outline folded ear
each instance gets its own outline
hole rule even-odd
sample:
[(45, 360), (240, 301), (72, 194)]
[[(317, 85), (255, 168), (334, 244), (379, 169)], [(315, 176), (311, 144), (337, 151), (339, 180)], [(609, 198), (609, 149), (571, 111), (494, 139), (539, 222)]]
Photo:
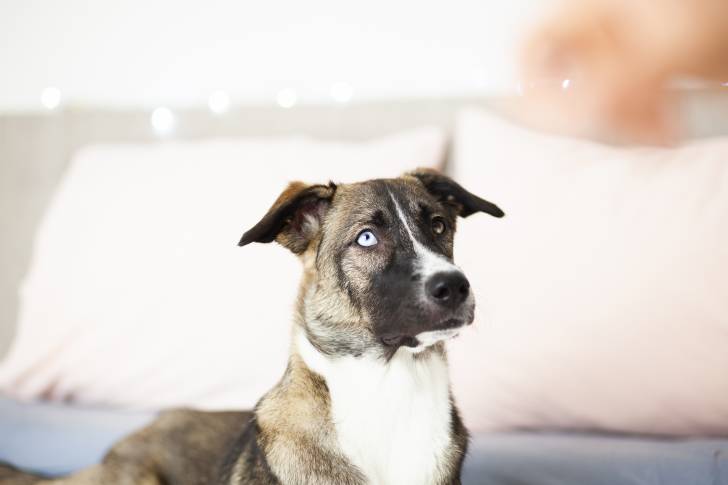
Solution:
[(471, 193), (450, 178), (432, 169), (418, 169), (407, 174), (418, 179), (430, 193), (437, 197), (442, 202), (454, 206), (461, 217), (467, 217), (477, 212), (483, 212), (499, 218), (504, 216), (505, 214), (498, 206)]
[(239, 242), (239, 246), (244, 246), (252, 242), (267, 243), (275, 240), (297, 254), (304, 252), (313, 238), (318, 234), (323, 218), (330, 204), (336, 190), (336, 185), (332, 183), (328, 185), (308, 185), (301, 182), (292, 182), (280, 195), (266, 214), (258, 223), (244, 234)]

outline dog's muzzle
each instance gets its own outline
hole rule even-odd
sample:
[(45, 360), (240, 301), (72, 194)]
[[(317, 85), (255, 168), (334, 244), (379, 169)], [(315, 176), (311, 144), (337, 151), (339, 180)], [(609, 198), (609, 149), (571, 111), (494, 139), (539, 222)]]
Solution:
[(441, 341), (456, 337), (461, 328), (472, 323), (474, 318), (474, 300), (471, 293), (469, 281), (461, 271), (457, 270), (435, 272), (424, 281), (424, 291), (421, 295), (424, 312), (417, 321), (391, 332), (386, 333), (381, 337), (382, 343), (389, 347), (407, 347), (420, 350)]

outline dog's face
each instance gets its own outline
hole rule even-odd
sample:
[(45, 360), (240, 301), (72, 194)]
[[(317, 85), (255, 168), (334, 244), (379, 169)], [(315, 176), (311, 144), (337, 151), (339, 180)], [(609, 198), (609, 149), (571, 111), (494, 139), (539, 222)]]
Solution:
[(468, 192), (450, 179), (433, 171), (421, 170), (396, 179), (382, 179), (337, 186), (291, 184), (261, 221), (244, 235), (240, 243), (277, 241), (303, 257), (305, 271), (299, 307), (299, 320), (312, 344), (327, 354), (359, 354), (375, 349), (388, 358), (402, 346), (417, 352), (454, 335), (459, 329), (473, 322), (475, 301), (467, 278), (453, 262), (453, 241), (457, 217), (483, 211), (499, 218), (504, 213), (494, 205)]

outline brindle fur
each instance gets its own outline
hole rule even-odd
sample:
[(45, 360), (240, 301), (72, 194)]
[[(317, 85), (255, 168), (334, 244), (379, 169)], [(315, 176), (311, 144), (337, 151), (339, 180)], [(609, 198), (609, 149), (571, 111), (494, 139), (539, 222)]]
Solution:
[[(300, 256), (304, 269), (294, 317), (294, 336), (302, 332), (319, 352), (329, 357), (375, 355), (387, 362), (402, 346), (410, 345), (419, 321), (436, 319), (412, 297), (413, 276), (409, 254), (413, 251), (394, 215), (393, 199), (418, 221), (422, 234), (426, 234), (433, 214), (445, 219), (448, 230), (444, 237), (423, 237), (423, 245), (451, 260), (456, 217), (480, 211), (499, 217), (503, 215), (497, 207), (473, 195), (437, 172), (422, 170), (396, 179), (376, 180), (346, 185), (307, 185), (292, 182), (259, 223), (242, 237), (241, 244), (276, 241)], [(150, 425), (116, 444), (100, 464), (63, 479), (46, 479), (0, 465), (0, 485), (46, 484), (65, 485), (129, 485), (278, 484), (357, 485), (367, 483), (364, 475), (341, 451), (332, 419), (330, 396), (325, 379), (308, 368), (293, 344), (286, 371), (280, 380), (259, 402), (253, 412), (222, 412), (212, 413), (183, 410), (164, 412)], [(467, 446), (467, 434), (451, 397), (451, 436), (446, 461), (436, 481), (441, 484), (459, 484), (460, 470)], [(379, 253), (366, 252), (352, 245), (362, 227), (375, 227), (388, 234)], [(411, 358), (427, 359), (433, 352), (445, 356), (444, 344), (438, 343)], [(470, 324), (471, 314), (461, 316)]]

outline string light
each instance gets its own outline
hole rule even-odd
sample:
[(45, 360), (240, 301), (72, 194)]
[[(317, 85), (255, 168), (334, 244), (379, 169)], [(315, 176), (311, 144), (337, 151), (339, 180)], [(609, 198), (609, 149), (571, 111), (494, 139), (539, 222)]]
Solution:
[(228, 93), (224, 91), (215, 91), (209, 96), (208, 101), (208, 106), (211, 111), (215, 114), (222, 114), (228, 111), (230, 107), (231, 102), (230, 97)]
[(46, 87), (41, 93), (40, 99), (41, 103), (45, 108), (49, 110), (53, 110), (57, 108), (60, 104), (61, 100), (61, 91), (56, 87)]
[(291, 108), (297, 103), (297, 95), (296, 91), (290, 88), (286, 88), (279, 91), (276, 97), (276, 101), (279, 106), (286, 109)]
[(150, 122), (153, 129), (158, 135), (165, 135), (170, 133), (173, 131), (175, 124), (175, 117), (172, 111), (166, 107), (159, 107), (154, 109), (150, 118)]
[[(176, 123), (175, 115), (168, 107), (158, 107), (151, 113), (150, 122), (155, 132), (161, 135), (167, 134), (173, 131)], [(207, 101), (208, 107), (212, 113), (220, 115), (228, 112), (231, 106), (231, 98), (228, 92), (221, 90), (211, 92)], [(346, 82), (336, 82), (330, 86), (329, 95), (334, 102), (341, 104), (349, 103), (352, 99), (354, 94), (354, 88)], [(60, 106), (62, 99), (61, 90), (55, 86), (45, 87), (41, 93), (40, 99), (42, 106), (49, 110), (54, 110)], [(280, 107), (286, 109), (294, 107), (298, 102), (298, 95), (295, 89), (285, 88), (279, 91), (276, 96), (276, 104)], [(563, 79), (560, 84), (563, 91), (572, 88), (572, 79)], [(525, 93), (525, 85), (519, 81), (516, 85), (516, 94), (522, 97)], [(721, 86), (728, 87), (728, 82), (722, 82)]]

